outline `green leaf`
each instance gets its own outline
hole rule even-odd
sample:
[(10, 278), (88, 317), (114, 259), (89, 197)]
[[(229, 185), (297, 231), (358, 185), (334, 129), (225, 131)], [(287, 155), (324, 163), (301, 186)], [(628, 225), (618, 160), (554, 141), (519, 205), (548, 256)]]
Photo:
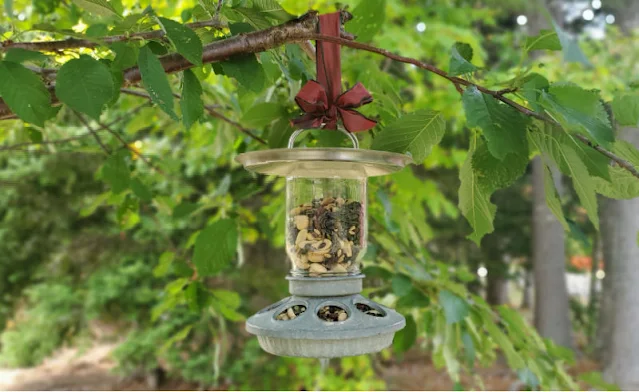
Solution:
[(112, 66), (113, 70), (123, 70), (130, 67), (134, 66), (137, 62), (139, 51), (139, 47), (137, 46), (128, 44), (124, 42), (116, 42), (111, 44), (110, 48), (116, 55), (113, 61)]
[(475, 349), (473, 341), (471, 336), (466, 332), (461, 334), (461, 338), (464, 348), (464, 352), (466, 361), (468, 366), (472, 368), (474, 364), (475, 358)]
[(449, 63), (449, 74), (453, 76), (468, 73), (475, 72), (478, 68), (471, 63), (473, 55), (473, 50), (471, 46), (466, 43), (456, 42), (451, 49), (451, 55)]
[(381, 30), (385, 20), (386, 12), (386, 0), (361, 0), (359, 4), (353, 9), (352, 13), (354, 17), (346, 26), (348, 31), (356, 35), (357, 40), (361, 42), (365, 42), (369, 41)]
[(14, 17), (13, 16), (13, 0), (4, 0), (4, 7), (6, 15), (10, 18)]
[(253, 7), (259, 12), (265, 16), (276, 20), (279, 22), (285, 22), (293, 18), (293, 16), (287, 12), (281, 7), (277, 1), (273, 0), (253, 0)]
[(549, 167), (544, 164), (544, 187), (546, 203), (549, 208), (561, 224), (565, 231), (570, 231), (570, 229), (563, 213), (562, 205), (553, 180), (552, 174)]
[(60, 100), (74, 110), (84, 113), (99, 121), (100, 114), (105, 104), (110, 101), (113, 95), (114, 84), (111, 74), (107, 66), (99, 61), (87, 55), (83, 55), (76, 59), (70, 60), (61, 67), (57, 74), (55, 90), (57, 96)]
[(0, 94), (12, 112), (25, 122), (34, 124), (43, 127), (45, 121), (55, 115), (57, 111), (51, 107), (51, 98), (50, 94), (42, 81), (38, 76), (21, 65), (13, 62), (2, 61), (0, 64)]
[(158, 59), (152, 52), (148, 45), (140, 48), (138, 59), (138, 63), (143, 84), (150, 96), (152, 101), (156, 104), (173, 119), (177, 121), (178, 118), (174, 111), (173, 94), (167, 77), (161, 63)]
[(530, 120), (510, 106), (501, 103), (491, 96), (480, 92), (475, 86), (470, 86), (464, 92), (462, 100), (467, 120), (468, 126), (481, 128), (486, 139), (488, 148), (492, 155), (501, 160), (509, 153), (513, 153), (526, 156), (528, 152), (526, 137), (526, 126)]
[(125, 159), (128, 153), (124, 149), (110, 155), (105, 162), (102, 168), (102, 177), (110, 186), (113, 193), (117, 194), (127, 189), (130, 183), (130, 171), (126, 162)]
[(193, 124), (201, 118), (204, 112), (204, 106), (201, 95), (202, 95), (202, 88), (200, 82), (193, 72), (187, 69), (183, 73), (183, 80), (182, 93), (180, 103), (182, 114), (183, 122), (186, 129), (189, 130)]
[(615, 119), (619, 125), (636, 127), (639, 123), (639, 94), (623, 93), (615, 96), (611, 104)]
[(32, 51), (20, 48), (10, 48), (5, 54), (4, 60), (17, 63), (21, 63), (29, 61), (44, 61), (48, 59), (48, 56), (40, 52)]
[(431, 148), (439, 143), (443, 137), (445, 132), (445, 122), (441, 113), (429, 110), (420, 110), (403, 116), (382, 129), (373, 141), (371, 148), (375, 150), (382, 150), (401, 153), (410, 152), (415, 162), (418, 163), (422, 162), (430, 152)]
[(256, 30), (261, 30), (266, 29), (272, 26), (272, 23), (266, 17), (267, 14), (260, 11), (259, 9), (253, 8), (242, 7), (230, 8), (223, 7), (222, 12), (230, 20), (238, 22), (246, 21), (249, 24)]
[(413, 345), (416, 340), (417, 334), (417, 327), (414, 319), (412, 315), (406, 315), (406, 326), (401, 330), (396, 333), (393, 342), (393, 347), (396, 352), (401, 353), (406, 352)]
[(577, 131), (583, 133), (592, 137), (594, 141), (607, 146), (614, 141), (613, 131), (609, 121), (607, 113), (603, 105), (597, 92), (585, 90), (578, 86), (569, 83), (551, 84), (548, 93), (542, 92), (541, 103), (545, 108), (558, 116), (560, 121), (565, 128)]
[(542, 91), (548, 90), (549, 84), (548, 80), (543, 76), (537, 73), (530, 73), (527, 77), (523, 79), (523, 83), (521, 87), (521, 92), (524, 97), (528, 102), (531, 107), (536, 111), (540, 112), (544, 110), (543, 109), (538, 102), (541, 96)]
[(175, 207), (172, 212), (172, 219), (181, 219), (188, 216), (192, 213), (199, 208), (198, 204), (185, 201)]
[(561, 50), (562, 46), (558, 36), (556, 32), (551, 30), (541, 30), (539, 34), (535, 36), (527, 37), (525, 45), (525, 49), (528, 53), (533, 50)]
[(167, 251), (162, 253), (159, 259), (158, 265), (154, 268), (153, 272), (153, 276), (157, 278), (166, 276), (168, 273), (173, 262), (175, 255), (173, 252)]
[(43, 141), (43, 137), (42, 132), (34, 128), (28, 127), (24, 128), (27, 132), (30, 140), (35, 143), (40, 143)]
[(488, 191), (492, 191), (510, 186), (512, 184), (525, 173), (529, 160), (527, 155), (519, 155), (511, 153), (507, 154), (503, 162), (495, 157), (488, 151), (486, 144), (480, 139), (477, 144), (475, 151), (472, 155), (472, 159), (471, 163), (473, 172), (477, 179), (479, 185)]
[(536, 148), (541, 152), (551, 158), (563, 173), (571, 177), (573, 185), (582, 205), (587, 211), (589, 217), (595, 227), (598, 228), (599, 222), (597, 211), (597, 203), (595, 189), (595, 183), (590, 175), (586, 166), (577, 153), (571, 145), (562, 143), (556, 138), (552, 132), (545, 132), (537, 131), (535, 132), (529, 132), (529, 138)]
[(639, 167), (639, 151), (633, 144), (628, 142), (624, 140), (616, 140), (612, 147), (612, 151), (616, 154), (629, 161), (634, 167)]
[(504, 354), (511, 369), (516, 370), (525, 368), (525, 363), (522, 357), (515, 350), (511, 341), (499, 328), (492, 320), (487, 320), (492, 315), (491, 314), (482, 314), (483, 321), (483, 326), (495, 343)]
[(564, 56), (564, 60), (567, 62), (576, 62), (581, 63), (589, 67), (591, 65), (579, 46), (577, 39), (565, 32), (553, 21), (553, 25), (555, 32), (556, 32), (562, 47)]
[(226, 306), (231, 309), (236, 309), (240, 307), (241, 303), (241, 298), (238, 292), (228, 290), (219, 289), (213, 290), (211, 292), (215, 298)]
[(603, 378), (601, 372), (592, 371), (594, 372), (583, 373), (578, 376), (578, 380), (585, 382), (591, 386), (598, 390), (613, 391), (617, 391), (621, 390), (620, 387), (615, 384), (607, 383)]
[(77, 6), (88, 11), (93, 14), (100, 16), (120, 16), (110, 2), (106, 0), (72, 0)]
[(179, 53), (190, 62), (195, 65), (202, 65), (202, 43), (198, 35), (194, 31), (178, 22), (162, 17), (158, 17), (157, 19), (171, 42)]
[(458, 204), (462, 213), (474, 230), (472, 234), (467, 237), (479, 245), (483, 236), (494, 231), (493, 223), (496, 212), (496, 206), (490, 202), (490, 198), (491, 190), (487, 189), (481, 185), (476, 173), (473, 171), (471, 162), (474, 149), (473, 146), (460, 170), (460, 180), (461, 182), (458, 194), (459, 200)]
[(130, 182), (130, 187), (133, 192), (140, 200), (145, 201), (151, 201), (153, 197), (152, 192), (137, 178), (132, 178)]
[(286, 115), (284, 109), (280, 104), (273, 102), (262, 102), (256, 104), (246, 111), (246, 113), (242, 116), (241, 123), (247, 127), (258, 128), (263, 128), (273, 121)]
[(593, 178), (595, 188), (596, 192), (601, 194), (609, 198), (618, 199), (632, 199), (639, 196), (639, 180), (632, 174), (621, 167), (611, 167), (610, 169), (611, 181), (609, 182), (599, 178)]
[(201, 231), (196, 240), (195, 244), (193, 260), (198, 272), (201, 277), (213, 276), (219, 273), (232, 262), (236, 255), (237, 241), (237, 230), (236, 223), (230, 219), (224, 219), (211, 224)]
[[(412, 287), (408, 292), (408, 293), (404, 295), (397, 301), (396, 306), (398, 308), (424, 308), (430, 306), (430, 301), (429, 297), (424, 294), (421, 290)], [(369, 276), (367, 273), (366, 275), (368, 278)]]
[(394, 293), (399, 297), (406, 295), (411, 291), (412, 287), (412, 283), (411, 279), (407, 276), (403, 274), (395, 274), (392, 279), (391, 285)]
[(468, 316), (469, 312), (469, 306), (466, 300), (446, 290), (441, 290), (439, 293), (439, 301), (443, 308), (446, 320), (446, 324), (454, 324), (460, 322)]
[(246, 54), (248, 55), (233, 56), (231, 59), (221, 63), (221, 65), (225, 75), (235, 78), (242, 86), (254, 92), (261, 92), (266, 83), (266, 74), (263, 68), (256, 58), (254, 54)]
[(283, 148), (287, 146), (288, 141), (294, 130), (291, 126), (289, 121), (286, 117), (282, 117), (274, 122), (270, 129), (268, 136), (268, 142), (269, 148)]

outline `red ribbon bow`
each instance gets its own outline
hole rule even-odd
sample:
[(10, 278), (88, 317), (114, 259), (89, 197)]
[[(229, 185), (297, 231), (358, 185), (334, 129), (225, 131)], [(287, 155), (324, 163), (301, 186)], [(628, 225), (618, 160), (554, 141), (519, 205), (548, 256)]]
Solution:
[[(317, 81), (312, 80), (307, 82), (295, 97), (295, 101), (305, 114), (298, 118), (291, 121), (292, 125), (298, 128), (318, 128), (337, 129), (338, 118), (342, 120), (345, 129), (350, 132), (364, 131), (373, 128), (377, 123), (373, 120), (366, 117), (354, 109), (371, 102), (373, 98), (360, 82), (348, 90), (341, 94), (341, 68), (340, 45), (335, 43), (317, 41), (316, 48)], [(319, 16), (319, 29), (322, 34), (339, 37), (341, 24), (340, 13), (336, 12)]]
[(364, 131), (372, 128), (378, 123), (366, 117), (353, 109), (372, 102), (373, 98), (359, 81), (355, 86), (339, 95), (332, 105), (329, 104), (327, 93), (325, 88), (318, 82), (311, 80), (306, 83), (295, 97), (295, 100), (298, 105), (306, 114), (292, 121), (293, 125), (299, 128), (319, 128), (323, 126), (328, 129), (336, 129), (339, 115), (346, 130), (350, 132)]

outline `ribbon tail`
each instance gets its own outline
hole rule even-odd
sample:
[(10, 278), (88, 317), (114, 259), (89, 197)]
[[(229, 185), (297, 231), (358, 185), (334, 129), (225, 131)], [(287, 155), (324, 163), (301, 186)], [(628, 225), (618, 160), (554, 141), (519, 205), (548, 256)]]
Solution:
[(377, 123), (376, 121), (369, 118), (354, 110), (346, 109), (339, 108), (338, 111), (345, 129), (350, 133), (356, 132), (365, 131), (373, 128)]
[(323, 117), (319, 117), (315, 115), (311, 114), (305, 114), (305, 115), (289, 120), (292, 127), (299, 129), (316, 128), (320, 128), (324, 122)]

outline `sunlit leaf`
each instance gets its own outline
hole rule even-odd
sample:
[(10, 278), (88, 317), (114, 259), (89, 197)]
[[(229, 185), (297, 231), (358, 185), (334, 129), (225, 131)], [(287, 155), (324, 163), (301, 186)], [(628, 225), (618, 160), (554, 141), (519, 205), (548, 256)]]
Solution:
[(208, 226), (200, 232), (195, 243), (193, 261), (197, 269), (199, 275), (203, 277), (216, 275), (229, 265), (236, 256), (237, 238), (238, 237), (236, 223), (230, 219), (222, 219)]
[(167, 18), (158, 17), (158, 19), (167, 36), (178, 52), (194, 65), (202, 65), (202, 43), (199, 37), (194, 31), (180, 23)]
[(174, 111), (173, 93), (167, 77), (161, 63), (158, 59), (152, 52), (148, 45), (141, 48), (139, 52), (138, 63), (143, 84), (150, 96), (152, 101), (156, 104), (173, 119), (177, 121), (178, 118)]

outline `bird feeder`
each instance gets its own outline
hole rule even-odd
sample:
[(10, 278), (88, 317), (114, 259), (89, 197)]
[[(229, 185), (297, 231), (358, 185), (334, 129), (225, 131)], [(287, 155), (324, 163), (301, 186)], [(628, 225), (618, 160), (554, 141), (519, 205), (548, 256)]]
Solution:
[(397, 312), (360, 295), (364, 276), (361, 271), (361, 260), (367, 248), (367, 177), (389, 174), (400, 170), (412, 160), (406, 155), (388, 152), (359, 149), (357, 138), (352, 134), (338, 127), (350, 139), (354, 148), (294, 148), (295, 140), (304, 130), (298, 130), (291, 135), (287, 148), (256, 151), (241, 154), (236, 158), (247, 170), (262, 174), (286, 177), (286, 251), (292, 267), (288, 276), (290, 296), (258, 312), (247, 320), (245, 329), (257, 337), (262, 348), (269, 353), (282, 356), (328, 358), (366, 354), (379, 351), (391, 345), (395, 332), (405, 327), (405, 319)]

